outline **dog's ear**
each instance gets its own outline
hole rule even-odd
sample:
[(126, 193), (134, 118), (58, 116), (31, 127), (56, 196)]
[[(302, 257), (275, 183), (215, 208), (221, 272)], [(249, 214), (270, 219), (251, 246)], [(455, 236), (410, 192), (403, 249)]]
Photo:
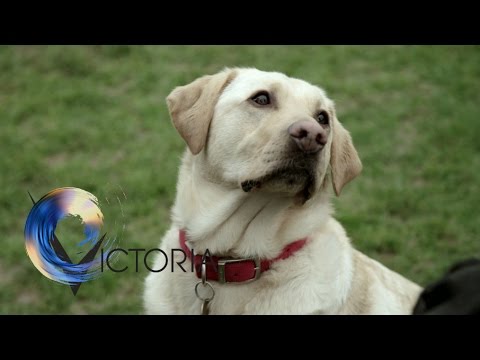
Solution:
[(234, 78), (237, 72), (228, 69), (217, 74), (204, 76), (187, 85), (176, 87), (168, 96), (166, 100), (170, 115), (173, 123), (175, 127), (187, 144), (191, 152), (195, 155), (199, 153), (204, 147), (206, 143), (210, 123), (213, 117), (214, 109), (220, 95), (223, 90)]
[(362, 169), (362, 164), (357, 152), (353, 144), (352, 139), (349, 133), (342, 125), (334, 115), (332, 127), (333, 133), (330, 162), (331, 167), (333, 187), (337, 196), (339, 196), (343, 187), (349, 182), (359, 175)]

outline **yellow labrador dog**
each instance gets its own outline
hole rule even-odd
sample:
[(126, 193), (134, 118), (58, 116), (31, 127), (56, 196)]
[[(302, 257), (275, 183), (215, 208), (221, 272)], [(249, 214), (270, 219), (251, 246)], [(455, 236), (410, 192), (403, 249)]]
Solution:
[[(337, 119), (333, 102), (323, 90), (304, 81), (274, 72), (265, 72), (249, 68), (234, 68), (200, 78), (187, 85), (178, 87), (167, 97), (168, 108), (174, 125), (188, 146), (183, 158), (179, 174), (176, 199), (172, 211), (172, 225), (163, 238), (160, 248), (170, 256), (172, 249), (183, 249), (195, 265), (183, 262), (185, 272), (178, 268), (171, 271), (170, 264), (161, 272), (151, 272), (146, 279), (144, 297), (145, 309), (148, 314), (353, 314), (410, 314), (421, 290), (419, 286), (352, 248), (344, 228), (333, 218), (329, 197), (330, 182), (337, 197), (344, 186), (361, 172), (362, 164), (349, 134)], [(165, 256), (159, 255), (152, 269), (161, 269), (165, 263)], [(173, 263), (185, 260), (185, 254), (174, 250)]]

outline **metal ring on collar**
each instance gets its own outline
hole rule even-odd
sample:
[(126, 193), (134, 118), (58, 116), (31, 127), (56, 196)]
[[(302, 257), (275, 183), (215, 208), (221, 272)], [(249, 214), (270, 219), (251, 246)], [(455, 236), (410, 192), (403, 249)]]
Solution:
[(201, 280), (204, 286), (207, 281), (206, 270), (206, 263), (204, 262), (202, 262), (201, 269)]
[[(203, 301), (210, 301), (214, 298), (215, 294), (215, 291), (212, 285), (207, 281), (205, 283), (199, 282), (195, 285), (195, 293), (198, 299), (202, 300)], [(203, 286), (204, 287), (209, 287), (211, 291), (211, 296), (205, 297), (203, 297), (199, 294), (198, 287), (201, 283)]]

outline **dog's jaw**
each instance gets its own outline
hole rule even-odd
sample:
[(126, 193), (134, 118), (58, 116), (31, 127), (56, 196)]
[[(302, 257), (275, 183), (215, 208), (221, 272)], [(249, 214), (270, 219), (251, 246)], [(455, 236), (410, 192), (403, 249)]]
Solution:
[(263, 191), (271, 193), (278, 193), (283, 195), (287, 194), (291, 194), (295, 204), (299, 204), (302, 205), (312, 197), (316, 190), (317, 177), (314, 172), (306, 170), (284, 169), (274, 171), (256, 179), (251, 179), (240, 182), (241, 189), (246, 193), (251, 193), (259, 191)]
[(241, 189), (246, 193), (253, 193), (259, 191), (271, 193), (273, 195), (277, 193), (282, 196), (289, 195), (293, 198), (295, 204), (303, 204), (313, 196), (317, 190), (317, 184), (324, 178), (323, 157), (319, 154), (312, 155), (296, 154), (289, 156), (280, 160), (268, 162), (268, 167), (264, 169), (263, 174), (244, 179), (239, 182)]

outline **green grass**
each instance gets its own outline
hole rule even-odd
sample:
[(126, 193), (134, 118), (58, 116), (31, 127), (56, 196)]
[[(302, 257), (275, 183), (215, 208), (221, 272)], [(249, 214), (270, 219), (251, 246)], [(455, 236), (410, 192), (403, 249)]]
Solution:
[(55, 187), (76, 186), (98, 195), (119, 184), (127, 195), (123, 208), (126, 220), (122, 243), (126, 247), (155, 248), (169, 223), (169, 209), (174, 198), (176, 174), (184, 145), (170, 123), (164, 100), (171, 89), (206, 73), (213, 73), (227, 66), (246, 66), (279, 71), (322, 85), (336, 102), (340, 119), (350, 131), (364, 164), (363, 174), (348, 186), (340, 198), (334, 200), (338, 218), (345, 226), (356, 247), (393, 269), (422, 284), (435, 280), (455, 261), (480, 254), (478, 234), (480, 191), (480, 47), (374, 46), (279, 46), (271, 47), (177, 46), (3, 47), (0, 51), (0, 313), (97, 313), (141, 313), (141, 294), (145, 270), (135, 273), (132, 259), (126, 261), (131, 270), (121, 274), (107, 273), (99, 279), (82, 285), (76, 297), (72, 296), (69, 288), (46, 279), (34, 268), (24, 249), (23, 226), (31, 206), (27, 189), (37, 198)]

